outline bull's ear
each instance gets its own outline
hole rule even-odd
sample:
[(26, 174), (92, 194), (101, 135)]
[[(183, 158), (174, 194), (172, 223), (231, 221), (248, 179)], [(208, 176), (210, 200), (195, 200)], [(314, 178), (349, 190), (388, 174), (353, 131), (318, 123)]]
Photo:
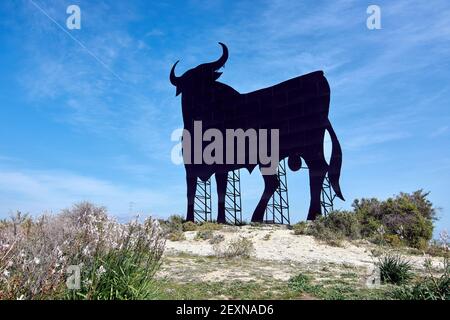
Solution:
[(213, 80), (217, 80), (222, 74), (222, 72), (214, 72), (213, 78), (215, 79)]
[(181, 92), (181, 90), (179, 86), (177, 86), (176, 89), (176, 96), (178, 96)]

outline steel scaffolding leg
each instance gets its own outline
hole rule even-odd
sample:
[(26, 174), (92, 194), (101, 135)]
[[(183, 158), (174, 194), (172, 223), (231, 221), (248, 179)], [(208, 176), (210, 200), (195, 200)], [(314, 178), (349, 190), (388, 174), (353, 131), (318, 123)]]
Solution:
[(278, 168), (277, 173), (280, 184), (276, 191), (274, 193), (269, 201), (266, 209), (265, 220), (266, 223), (281, 224), (290, 224), (289, 208), (288, 195), (287, 180), (286, 169), (286, 163), (284, 158), (280, 163)]
[[(265, 220), (266, 223), (280, 224), (290, 224), (288, 193), (287, 182), (286, 165), (285, 160), (281, 160), (277, 172), (280, 185), (269, 201), (266, 209)], [(239, 170), (228, 172), (227, 186), (225, 200), (225, 211), (227, 224), (242, 225), (242, 207), (240, 181), (240, 175)], [(195, 221), (199, 222), (212, 221), (211, 207), (211, 179), (204, 182), (199, 179), (197, 182), (197, 186), (194, 205), (194, 215)], [(323, 185), (321, 193), (321, 200), (322, 214), (326, 216), (334, 209), (334, 200), (336, 196), (332, 189), (328, 176), (326, 176)]]
[(240, 174), (239, 170), (238, 170), (228, 172), (227, 183), (225, 198), (225, 218), (227, 223), (237, 225), (242, 225), (242, 206), (241, 197), (240, 178)]
[(327, 174), (327, 176), (325, 176), (324, 182), (322, 187), (321, 198), (322, 214), (325, 216), (329, 214), (333, 209), (333, 203), (336, 196), (332, 189), (329, 179)]
[(199, 179), (198, 178), (197, 183), (195, 198), (194, 203), (194, 220), (197, 222), (201, 222), (212, 221), (211, 210), (211, 180), (209, 179), (205, 182)]

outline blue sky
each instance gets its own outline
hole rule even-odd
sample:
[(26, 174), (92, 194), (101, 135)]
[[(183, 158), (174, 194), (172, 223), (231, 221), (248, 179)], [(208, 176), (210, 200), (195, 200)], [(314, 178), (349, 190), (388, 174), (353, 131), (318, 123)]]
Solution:
[[(438, 230), (450, 227), (450, 109), (450, 5), (447, 0), (423, 1), (271, 1), (123, 1), (3, 0), (0, 5), (0, 102), (0, 218), (18, 209), (32, 213), (55, 212), (79, 200), (89, 200), (108, 207), (113, 214), (124, 219), (137, 212), (162, 217), (185, 211), (184, 168), (171, 163), (170, 152), (175, 143), (170, 140), (171, 131), (182, 126), (180, 101), (168, 80), (170, 66), (180, 58), (179, 73), (197, 65), (217, 58), (221, 52), (217, 42), (222, 41), (229, 47), (230, 57), (220, 80), (244, 93), (319, 69), (324, 70), (332, 88), (330, 117), (343, 147), (344, 159), (341, 183), (346, 202), (336, 201), (336, 208), (348, 208), (354, 198), (369, 197), (387, 198), (401, 191), (410, 192), (421, 188), (431, 192), (430, 199), (440, 208)], [(305, 220), (309, 198), (307, 172), (288, 174), (292, 220)], [(242, 172), (244, 217), (249, 219), (262, 190), (260, 176), (256, 171), (251, 175)], [(82, 14), (82, 30), (67, 30), (82, 46), (61, 29), (35, 6), (41, 7), (51, 18), (64, 27), (67, 18), (66, 9), (71, 4), (79, 4)], [(368, 30), (366, 9), (372, 3), (381, 7), (382, 30)]]

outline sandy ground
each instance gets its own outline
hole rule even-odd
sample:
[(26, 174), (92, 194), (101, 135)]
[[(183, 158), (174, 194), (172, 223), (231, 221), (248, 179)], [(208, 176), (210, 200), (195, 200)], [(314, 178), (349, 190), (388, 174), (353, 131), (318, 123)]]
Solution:
[[(227, 227), (214, 233), (225, 235), (225, 241), (220, 245), (224, 246), (231, 240), (240, 237), (246, 237), (254, 243), (255, 251), (252, 258), (263, 261), (272, 262), (279, 262), (285, 264), (291, 263), (295, 264), (308, 265), (334, 264), (359, 268), (371, 268), (378, 259), (372, 255), (372, 250), (377, 247), (366, 242), (343, 243), (343, 247), (330, 246), (316, 240), (312, 236), (294, 235), (293, 231), (281, 226), (262, 226), (254, 227), (250, 226), (236, 227)], [(186, 240), (182, 241), (167, 241), (166, 246), (166, 255), (172, 255), (182, 253), (201, 256), (213, 256), (215, 252), (212, 245), (208, 241), (200, 240), (195, 240), (196, 231), (185, 232)], [(417, 271), (422, 269), (425, 259), (430, 257), (415, 255), (408, 255), (407, 258)], [(439, 267), (440, 263), (438, 258), (432, 258), (433, 264)]]
[[(314, 283), (327, 286), (338, 285), (351, 286), (362, 290), (374, 288), (374, 279), (380, 279), (376, 266), (379, 254), (386, 251), (366, 241), (344, 242), (342, 247), (331, 246), (318, 241), (310, 236), (293, 235), (293, 231), (281, 226), (253, 226), (235, 227), (227, 226), (219, 231), (214, 231), (215, 235), (222, 234), (225, 239), (219, 244), (224, 248), (234, 239), (244, 237), (251, 240), (255, 249), (250, 259), (235, 258), (231, 259), (219, 256), (208, 240), (195, 240), (196, 232), (185, 232), (186, 240), (180, 241), (167, 241), (162, 265), (156, 275), (159, 279), (180, 285), (184, 284), (219, 283), (238, 291), (243, 282), (250, 285), (256, 284), (261, 292), (269, 297), (285, 294), (285, 286), (289, 279), (299, 274), (310, 275)], [(411, 263), (416, 274), (424, 274), (424, 260), (431, 257), (416, 255), (406, 255), (403, 249), (402, 255)], [(442, 259), (432, 257), (432, 262), (436, 273), (442, 269)], [(298, 299), (313, 299), (314, 297), (301, 294)], [(234, 296), (232, 292), (230, 295), (215, 297), (221, 299), (227, 299)]]

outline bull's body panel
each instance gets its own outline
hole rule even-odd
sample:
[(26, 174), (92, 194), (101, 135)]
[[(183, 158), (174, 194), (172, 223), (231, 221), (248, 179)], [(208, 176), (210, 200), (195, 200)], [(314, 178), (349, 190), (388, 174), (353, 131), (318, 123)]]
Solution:
[[(203, 104), (197, 103), (193, 112), (195, 117), (190, 117), (185, 124), (185, 129), (191, 132), (193, 128), (193, 120), (202, 120), (203, 132), (211, 128), (219, 129), (225, 134), (225, 129), (241, 129), (245, 130), (252, 129), (278, 129), (280, 133), (280, 160), (292, 153), (302, 154), (302, 150), (321, 141), (319, 132), (324, 131), (328, 124), (328, 116), (330, 93), (328, 83), (321, 70), (306, 75), (297, 77), (270, 87), (243, 94), (239, 94), (236, 90), (219, 82), (214, 83), (210, 100)], [(206, 166), (202, 164), (195, 165), (191, 164), (186, 165), (188, 170), (192, 170), (204, 180), (206, 180), (217, 171), (227, 171), (245, 168), (251, 172), (257, 166), (248, 162), (240, 165), (212, 165)], [(205, 143), (204, 148), (209, 144)]]

